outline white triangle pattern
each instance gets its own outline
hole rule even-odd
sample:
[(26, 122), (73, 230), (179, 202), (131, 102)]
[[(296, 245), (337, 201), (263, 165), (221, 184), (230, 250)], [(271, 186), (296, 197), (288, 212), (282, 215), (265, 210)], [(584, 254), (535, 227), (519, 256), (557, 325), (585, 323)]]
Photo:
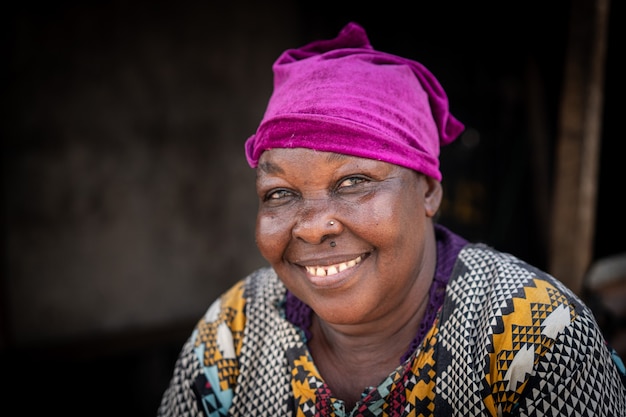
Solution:
[[(288, 415), (291, 396), (290, 374), (286, 356), (287, 350), (303, 343), (294, 326), (276, 313), (275, 305), (284, 298), (285, 290), (272, 270), (266, 270), (263, 280), (255, 280), (254, 276), (249, 279), (245, 296), (249, 300), (262, 300), (262, 302), (250, 302), (247, 318), (250, 322), (246, 326), (244, 334), (245, 343), (240, 358), (240, 374), (231, 411), (234, 415), (249, 416), (257, 415), (262, 410), (265, 415), (272, 416)], [(265, 285), (256, 285), (257, 281), (262, 281)]]
[[(453, 410), (461, 411), (458, 415), (483, 415), (486, 409), (482, 399), (492, 391), (486, 381), (491, 359), (488, 353), (494, 351), (491, 343), (494, 332), (498, 331), (498, 317), (512, 312), (511, 297), (524, 297), (523, 286), (534, 286), (533, 279), (539, 277), (548, 281), (573, 301), (578, 313), (577, 319), (561, 334), (551, 350), (536, 364), (536, 375), (530, 380), (528, 390), (517, 411), (522, 415), (553, 416), (616, 416), (625, 417), (626, 410), (624, 390), (603, 344), (603, 340), (590, 312), (565, 286), (551, 277), (525, 264), (513, 256), (492, 251), (481, 245), (461, 251), (461, 259), (464, 265), (461, 275), (448, 285), (446, 304), (441, 318), (440, 341), (450, 359), (445, 369), (439, 375), (437, 389)], [(495, 274), (500, 277), (496, 281), (488, 277)], [(598, 360), (595, 367), (589, 357)], [(443, 361), (438, 358), (438, 366), (443, 365)], [(564, 380), (570, 383), (562, 386)]]

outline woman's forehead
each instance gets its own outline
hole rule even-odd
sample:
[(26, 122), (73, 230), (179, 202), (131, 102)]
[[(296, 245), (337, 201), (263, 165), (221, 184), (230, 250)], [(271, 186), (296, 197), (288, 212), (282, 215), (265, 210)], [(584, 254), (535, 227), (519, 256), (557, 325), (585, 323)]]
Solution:
[(264, 151), (261, 155), (259, 161), (260, 164), (264, 162), (278, 162), (283, 161), (288, 162), (294, 160), (301, 160), (305, 159), (310, 160), (314, 159), (319, 162), (336, 163), (364, 161), (363, 162), (371, 161), (375, 163), (380, 161), (340, 153), (323, 151), (302, 147), (298, 147), (296, 148), (275, 148)]
[(295, 168), (311, 172), (312, 176), (316, 174), (311, 168), (314, 166), (319, 168), (323, 166), (336, 169), (344, 167), (367, 169), (393, 169), (401, 167), (387, 162), (338, 153), (321, 151), (305, 148), (275, 148), (262, 153), (260, 158), (258, 167), (260, 171), (267, 173), (282, 173), (287, 168), (291, 169)]
[(334, 180), (345, 175), (361, 174), (381, 179), (385, 177), (422, 174), (411, 169), (384, 161), (331, 152), (319, 151), (306, 148), (275, 148), (264, 152), (261, 156), (257, 169), (257, 179), (266, 178), (273, 176), (287, 178), (297, 177), (302, 178), (330, 177)]

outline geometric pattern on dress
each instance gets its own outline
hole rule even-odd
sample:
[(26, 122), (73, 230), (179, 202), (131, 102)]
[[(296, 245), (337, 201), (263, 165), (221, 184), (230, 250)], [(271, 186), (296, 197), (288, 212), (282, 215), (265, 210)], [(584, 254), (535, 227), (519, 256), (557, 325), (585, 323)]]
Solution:
[[(233, 394), (232, 389), (235, 385), (239, 370), (237, 356), (241, 348), (242, 330), (245, 324), (244, 310), (245, 302), (242, 296), (243, 288), (242, 283), (238, 283), (213, 303), (196, 326), (191, 336), (183, 348), (176, 364), (173, 378), (160, 407), (159, 415), (203, 415), (220, 416), (227, 416)], [(192, 392), (195, 398), (190, 398)]]
[[(271, 268), (260, 269), (244, 279), (242, 291), (229, 306), (223, 297), (219, 308), (206, 312), (204, 322), (221, 321), (227, 325), (210, 327), (201, 320), (181, 351), (171, 380), (158, 411), (158, 417), (191, 416), (401, 416), (492, 416), (513, 414), (523, 416), (557, 415), (582, 416), (626, 416), (625, 390), (610, 353), (590, 310), (559, 281), (510, 255), (497, 252), (484, 245), (468, 245), (461, 252), (446, 291), (446, 298), (433, 326), (416, 352), (377, 387), (368, 391), (352, 413), (343, 410), (341, 401), (334, 398), (315, 368), (300, 329), (288, 322), (284, 316), (285, 288)], [(221, 391), (220, 386), (224, 380), (229, 387), (236, 372), (234, 366), (240, 367), (233, 390)], [(208, 366), (211, 361), (203, 349), (210, 349), (219, 356), (214, 365)], [(219, 361), (232, 356), (237, 351), (238, 365)], [(223, 373), (217, 373), (217, 363), (222, 363)]]
[[(441, 317), (441, 351), (437, 360), (440, 368), (436, 390), (445, 401), (439, 411), (449, 406), (453, 415), (507, 415), (512, 412), (522, 415), (624, 416), (624, 387), (619, 385), (619, 377), (611, 376), (605, 384), (606, 372), (616, 373), (602, 337), (590, 311), (571, 291), (553, 278), (509, 254), (499, 253), (483, 245), (470, 245), (463, 249), (448, 287)], [(590, 356), (602, 362), (598, 368), (591, 368)], [(581, 378), (587, 382), (586, 389), (579, 388)], [(589, 378), (595, 380), (589, 385)]]
[(202, 369), (194, 351), (193, 334), (184, 344), (177, 359), (169, 386), (164, 393), (161, 403), (157, 411), (157, 416), (162, 417), (176, 417), (181, 416), (200, 417), (205, 415), (200, 407), (195, 395), (196, 391), (196, 386), (192, 382), (202, 378)]
[[(606, 371), (615, 368), (611, 365), (612, 360), (604, 353), (606, 346), (595, 329), (593, 316), (585, 311), (573, 323), (573, 327), (561, 335), (553, 350), (547, 353), (544, 359), (538, 362), (536, 384), (531, 388), (534, 394), (533, 401), (525, 401), (521, 407), (531, 415), (609, 416), (626, 417), (626, 407), (624, 403), (624, 388), (617, 378), (607, 378)], [(564, 387), (557, 377), (563, 373), (570, 374), (568, 384)], [(586, 360), (593, 356), (599, 363)], [(584, 389), (580, 385), (581, 380), (585, 380)], [(614, 394), (621, 392), (621, 397)], [(571, 367), (564, 372), (563, 368)]]
[(286, 290), (272, 269), (264, 268), (247, 277), (244, 296), (247, 301), (246, 312), (247, 322), (244, 332), (244, 342), (240, 357), (240, 373), (231, 409), (232, 415), (243, 416), (252, 416), (261, 413), (270, 416), (288, 416), (293, 408), (290, 381), (286, 352), (294, 347), (304, 345), (296, 328), (279, 314), (280, 305), (285, 297)]
[(291, 387), (295, 403), (294, 408), (298, 411), (298, 415), (305, 417), (312, 417), (317, 415), (316, 410), (323, 409), (328, 405), (323, 403), (328, 396), (323, 382), (319, 376), (316, 369), (304, 348), (294, 348), (289, 351), (287, 356), (291, 367)]
[[(387, 414), (391, 416), (396, 415), (402, 408), (403, 404), (406, 404), (405, 412), (409, 415), (418, 415), (423, 416), (434, 415), (435, 407), (436, 361), (436, 348), (438, 341), (438, 328), (436, 320), (435, 323), (425, 337), (421, 352), (416, 352), (413, 356), (413, 360), (409, 363), (412, 368), (409, 372), (404, 373), (402, 383), (395, 388), (396, 393), (394, 402), (392, 399), (389, 403)], [(406, 392), (406, 399), (401, 395)]]
[(495, 402), (502, 405), (498, 408), (504, 412), (509, 413), (513, 411), (513, 406), (517, 404), (526, 385), (533, 373), (537, 363), (553, 346), (557, 335), (564, 331), (576, 317), (576, 312), (570, 305), (568, 299), (548, 282), (533, 279), (533, 285), (525, 286), (523, 295), (519, 297), (513, 297), (509, 302), (512, 312), (502, 318), (504, 330), (492, 336), (493, 344), (498, 347), (491, 360), (496, 365), (492, 372), (496, 375), (492, 383), (492, 392)]
[(245, 301), (243, 297), (243, 282), (239, 282), (223, 295), (214, 303), (197, 325), (197, 335), (195, 339), (195, 347), (203, 362), (204, 367), (216, 373), (220, 390), (224, 391), (232, 389), (236, 384), (236, 380), (239, 374), (239, 364), (237, 358), (241, 350), (243, 331), (245, 324)]
[[(483, 352), (493, 353), (492, 337), (494, 332), (501, 332), (504, 328), (500, 317), (513, 311), (508, 302), (530, 278), (528, 272), (516, 267), (505, 259), (484, 255), (483, 250), (469, 246), (462, 250), (446, 292), (446, 299), (442, 308), (440, 330), (441, 350), (438, 362), (440, 372), (437, 383), (438, 387), (437, 391), (450, 407), (463, 415), (483, 415), (486, 409), (490, 415), (497, 415), (496, 403), (492, 401), (490, 369), (492, 365), (490, 357)], [(488, 278), (499, 274), (507, 276), (507, 285), (499, 285), (499, 281)]]

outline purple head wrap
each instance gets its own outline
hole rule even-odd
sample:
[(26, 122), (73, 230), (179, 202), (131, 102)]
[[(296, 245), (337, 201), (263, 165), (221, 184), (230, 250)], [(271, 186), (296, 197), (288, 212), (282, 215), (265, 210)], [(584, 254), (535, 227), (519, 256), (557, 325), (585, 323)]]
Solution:
[(464, 129), (464, 125), (450, 114), (446, 93), (432, 73), (420, 63), (373, 49), (363, 28), (352, 21), (346, 25), (335, 39), (315, 41), (301, 48), (287, 50), (274, 62), (274, 90), (263, 118), (256, 132), (245, 143), (246, 158), (251, 167), (256, 167), (263, 151), (274, 148), (306, 148), (384, 161), (409, 168), (441, 180), (439, 168), (439, 149), (457, 138)]

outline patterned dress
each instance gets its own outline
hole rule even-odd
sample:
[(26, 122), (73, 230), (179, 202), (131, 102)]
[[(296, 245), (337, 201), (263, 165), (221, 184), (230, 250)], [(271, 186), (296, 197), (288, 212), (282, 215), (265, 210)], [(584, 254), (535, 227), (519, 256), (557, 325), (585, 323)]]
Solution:
[(408, 355), (391, 374), (376, 387), (366, 387), (358, 404), (352, 409), (346, 409), (342, 401), (334, 397), (318, 372), (307, 347), (307, 331), (286, 317), (287, 291), (271, 268), (260, 269), (239, 282), (212, 304), (181, 351), (170, 385), (165, 392), (158, 410), (158, 416), (299, 416), (303, 417), (392, 416), (626, 416), (626, 392), (623, 382), (623, 364), (607, 346), (590, 310), (569, 290), (552, 277), (509, 254), (502, 253), (482, 244), (467, 244), (459, 250), (440, 305), (415, 350)]

